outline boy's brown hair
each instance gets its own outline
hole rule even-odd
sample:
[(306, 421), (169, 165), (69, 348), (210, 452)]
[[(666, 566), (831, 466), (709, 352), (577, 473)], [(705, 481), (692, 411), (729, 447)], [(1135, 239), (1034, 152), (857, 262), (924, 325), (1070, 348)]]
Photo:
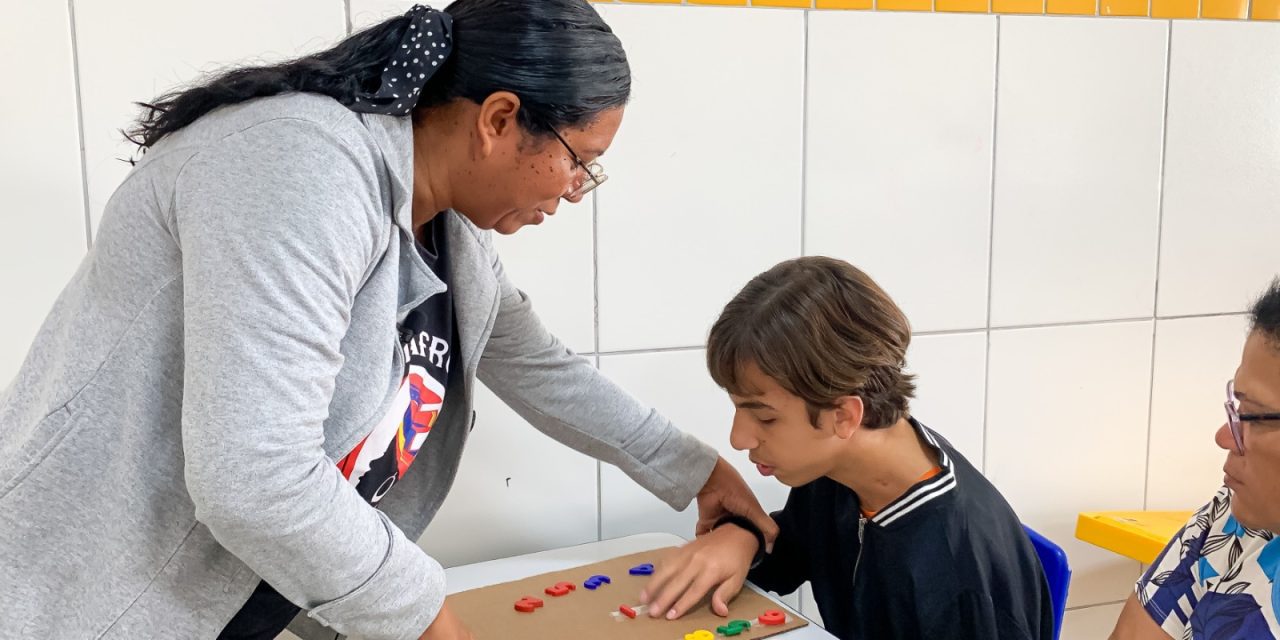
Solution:
[(759, 391), (745, 388), (741, 374), (744, 366), (753, 364), (789, 392), (805, 400), (811, 422), (816, 426), (819, 411), (833, 408), (836, 399), (845, 396), (860, 396), (864, 405), (863, 425), (872, 428), (890, 427), (909, 412), (909, 400), (915, 392), (914, 376), (902, 371), (911, 337), (910, 323), (900, 309), (870, 277), (847, 262), (827, 257), (804, 257), (783, 262), (752, 279), (725, 308), (709, 333), (707, 355), (708, 367), (715, 382), (735, 396), (753, 395)]

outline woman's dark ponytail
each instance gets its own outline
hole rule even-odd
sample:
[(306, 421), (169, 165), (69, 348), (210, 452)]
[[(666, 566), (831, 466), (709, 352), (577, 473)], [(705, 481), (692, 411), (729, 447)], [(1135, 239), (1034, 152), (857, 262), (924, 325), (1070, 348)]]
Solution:
[(293, 92), (313, 93), (329, 96), (346, 105), (352, 104), (358, 92), (372, 84), (376, 87), (386, 60), (398, 45), (409, 21), (401, 15), (354, 34), (331, 49), (273, 66), (243, 67), (224, 72), (199, 85), (165, 94), (150, 103), (138, 103), (145, 111), (136, 126), (125, 134), (127, 138), (144, 149), (152, 146), (162, 138), (185, 127), (214, 109), (258, 98)]
[[(480, 103), (495, 91), (511, 91), (522, 99), (521, 124), (532, 133), (550, 133), (546, 129), (584, 126), (602, 111), (625, 105), (630, 95), (630, 68), (620, 42), (587, 0), (458, 0), (445, 9), (453, 21), (453, 51), (443, 67), (428, 82), (417, 103), (417, 112), (460, 98)], [(359, 94), (376, 91), (392, 53), (399, 47), (411, 20), (400, 15), (356, 33), (330, 49), (278, 65), (238, 68), (222, 73), (197, 86), (168, 93), (149, 103), (140, 103), (145, 113), (125, 137), (145, 149), (217, 108), (257, 98), (295, 92), (326, 95), (349, 107)]]

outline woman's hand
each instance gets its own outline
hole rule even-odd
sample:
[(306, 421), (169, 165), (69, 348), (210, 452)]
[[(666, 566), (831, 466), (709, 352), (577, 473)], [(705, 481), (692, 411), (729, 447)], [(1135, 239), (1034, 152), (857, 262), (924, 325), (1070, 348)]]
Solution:
[(419, 640), (474, 640), (474, 636), (451, 610), (446, 602), (440, 610), (436, 618), (425, 632), (421, 635)]
[(739, 473), (725, 460), (720, 457), (706, 483), (696, 496), (699, 513), (699, 518), (695, 533), (700, 536), (709, 532), (723, 516), (731, 514), (742, 516), (752, 521), (764, 536), (767, 550), (771, 550), (772, 545), (778, 534), (778, 527), (764, 510)]

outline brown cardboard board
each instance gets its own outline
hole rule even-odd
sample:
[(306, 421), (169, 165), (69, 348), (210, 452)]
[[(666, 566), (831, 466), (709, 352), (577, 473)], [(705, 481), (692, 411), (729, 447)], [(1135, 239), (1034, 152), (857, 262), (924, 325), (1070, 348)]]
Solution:
[[(746, 586), (731, 604), (729, 618), (718, 617), (705, 602), (677, 621), (653, 620), (643, 613), (634, 619), (615, 614), (621, 605), (638, 606), (638, 595), (649, 577), (629, 575), (630, 568), (645, 563), (654, 564), (673, 547), (642, 552), (579, 567), (457, 593), (448, 597), (448, 604), (479, 640), (681, 640), (697, 630), (707, 630), (721, 640), (715, 629), (737, 618), (752, 621), (752, 627), (734, 638), (745, 640), (756, 640), (808, 625), (805, 621)], [(757, 625), (756, 618), (767, 610), (777, 610), (786, 614), (786, 623), (778, 626)], [(514, 604), (526, 595), (541, 599), (545, 605), (531, 613), (516, 612)], [(577, 589), (561, 597), (548, 596), (543, 590), (560, 582), (574, 583)], [(606, 575), (613, 581), (594, 590), (587, 590), (582, 584), (593, 575)]]

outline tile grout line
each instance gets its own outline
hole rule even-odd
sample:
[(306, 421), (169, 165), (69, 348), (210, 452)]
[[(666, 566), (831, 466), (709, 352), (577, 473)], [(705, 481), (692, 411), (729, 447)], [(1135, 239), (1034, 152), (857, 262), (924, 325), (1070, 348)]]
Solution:
[(1034, 324), (982, 327), (921, 331), (913, 332), (912, 336), (928, 336), (959, 335), (981, 333), (988, 330), (992, 332), (1014, 331), (1034, 329), (1061, 328), (1117, 324), (1153, 321), (1163, 321), (1235, 317), (1248, 315), (1245, 311), (1225, 312), (1158, 317), (1142, 316), (1096, 320), (1053, 322)]
[[(602, 462), (597, 459), (595, 464), (596, 470), (597, 500), (597, 541), (603, 541), (603, 506), (602, 483)], [(599, 356), (595, 357), (597, 369), (601, 368), (599, 364), (600, 360)]]
[(1165, 180), (1167, 175), (1168, 120), (1170, 93), (1173, 24), (1170, 20), (1166, 25), (1166, 60), (1162, 122), (1162, 140), (1160, 156), (1160, 171), (1157, 182), (1157, 206), (1154, 293), (1153, 301), (1150, 379), (1144, 474), (1143, 509), (1149, 508), (1149, 495), (1151, 467), (1151, 447), (1154, 422), (1154, 397), (1156, 377), (1156, 355), (1159, 319), (1160, 272), (1162, 247)]
[[(592, 261), (593, 283), (593, 299), (594, 359), (597, 370), (601, 370), (600, 327), (600, 287), (598, 213), (599, 207), (599, 193), (592, 193)], [(603, 514), (602, 463), (596, 459), (597, 517), (597, 541), (603, 540)]]
[[(1100, 326), (1146, 322), (1238, 317), (1246, 316), (1247, 312), (1224, 312), (1220, 313), (1199, 314), (1154, 318), (1147, 316), (1087, 321), (1074, 321), (1036, 324), (919, 331), (911, 333), (913, 338), (981, 334), (988, 335), (1001, 332), (1065, 328)], [(705, 349), (704, 344), (661, 347), (649, 347), (608, 351), (579, 353), (580, 356), (590, 358), (599, 357), (641, 355), (695, 351)]]
[(75, 13), (74, 0), (67, 0), (69, 36), (70, 34), (72, 71), (76, 114), (81, 177), (82, 203), (84, 217), (85, 245), (87, 250), (92, 248), (93, 227), (90, 204), (84, 119), (84, 111), (81, 84), (80, 61)]
[(1156, 350), (1159, 322), (1153, 319), (1151, 330), (1151, 350), (1149, 362), (1149, 378), (1148, 419), (1146, 427), (1144, 457), (1143, 510), (1148, 509), (1151, 468), (1151, 452), (1153, 424), (1156, 356)]
[[(803, 257), (807, 251), (807, 211), (809, 116), (810, 66), (811, 57), (810, 20), (812, 9), (816, 9), (816, 0), (810, 0), (810, 10), (803, 11), (802, 50), (802, 82), (800, 98), (801, 102), (801, 157), (799, 255)], [(799, 614), (805, 616), (804, 588), (797, 591), (796, 609)]]
[(986, 293), (987, 299), (985, 338), (983, 405), (983, 434), (981, 470), (984, 474), (989, 472), (987, 465), (989, 450), (988, 442), (991, 370), (993, 295), (994, 267), (994, 245), (995, 223), (999, 92), (1000, 50), (1002, 26), (1002, 18), (998, 14), (995, 19), (995, 46), (993, 72), (992, 147), (990, 171), (988, 249), (988, 273)]
[[(1154, 320), (1159, 321), (1212, 318), (1238, 316), (1245, 315), (1244, 311), (1235, 311), (1231, 312), (1224, 312), (1157, 317), (1147, 316), (1080, 321), (1053, 322), (1034, 324), (999, 326), (990, 327), (994, 331), (1003, 331), (1047, 328), (1104, 325), (1150, 321)], [(981, 330), (981, 328), (966, 330), (950, 331), (949, 333), (976, 332)], [(931, 332), (921, 332), (921, 336)], [(939, 331), (934, 333), (948, 333)]]
[(1247, 311), (1242, 311), (1196, 314), (1176, 315), (1172, 316), (1156, 317), (1155, 320), (1160, 321), (1195, 319), (1231, 317), (1242, 317), (1248, 315)]
[(1140, 322), (1148, 322), (1154, 319), (1149, 316), (1135, 316), (1137, 317), (1117, 318), (1098, 320), (1059, 322), (1003, 326), (996, 326), (989, 328), (994, 332), (1030, 330), (1039, 329), (1096, 326), (1103, 325), (1125, 324)]
[(346, 20), (346, 32), (349, 37), (353, 31), (353, 23), (351, 9), (351, 0), (343, 0)]
[[(800, 225), (799, 244), (799, 256), (805, 256), (807, 249), (806, 243), (807, 223), (808, 148), (809, 126), (808, 102), (810, 70), (810, 56), (809, 52), (810, 44), (810, 11), (804, 11), (803, 20), (801, 109), (802, 126), (801, 137)], [(812, 0), (812, 4), (816, 4), (816, 0)]]
[(705, 345), (693, 345), (691, 346), (663, 347), (655, 348), (647, 348), (599, 352), (596, 356), (616, 356), (639, 355), (663, 353), (670, 353), (692, 351), (704, 349)]
[(977, 327), (973, 328), (923, 331), (916, 331), (912, 332), (912, 337), (932, 337), (960, 335), (986, 334), (988, 331), (986, 327)]

